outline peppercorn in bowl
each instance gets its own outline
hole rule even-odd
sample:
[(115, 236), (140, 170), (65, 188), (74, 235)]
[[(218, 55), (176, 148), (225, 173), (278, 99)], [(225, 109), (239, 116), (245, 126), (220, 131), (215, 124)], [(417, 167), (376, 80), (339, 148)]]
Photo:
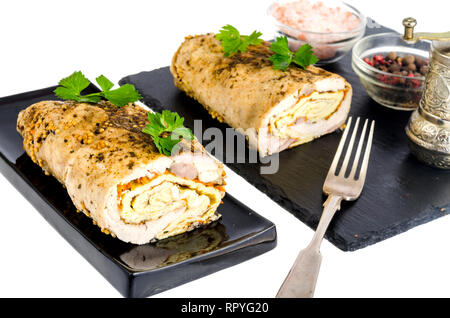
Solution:
[(401, 35), (397, 33), (383, 33), (365, 37), (358, 41), (354, 47), (352, 53), (352, 68), (358, 76), (363, 86), (366, 90), (370, 97), (380, 104), (384, 106), (399, 110), (413, 110), (418, 107), (421, 98), (426, 75), (428, 71), (429, 42), (420, 41), (415, 44), (409, 44), (403, 41)]

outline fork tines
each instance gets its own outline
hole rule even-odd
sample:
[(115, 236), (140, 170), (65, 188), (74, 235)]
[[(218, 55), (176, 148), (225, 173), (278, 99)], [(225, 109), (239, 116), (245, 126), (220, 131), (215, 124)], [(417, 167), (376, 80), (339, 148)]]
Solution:
[[(347, 177), (346, 173), (353, 150), (360, 120), (359, 116), (353, 128), (352, 127), (352, 117), (349, 117), (344, 132), (342, 136), (336, 153), (330, 168), (329, 173), (340, 177), (354, 179), (358, 176), (357, 180), (365, 180), (370, 154), (375, 124), (374, 120), (371, 121), (370, 130), (367, 136), (367, 127), (370, 119), (366, 119), (359, 140), (358, 146), (356, 150), (356, 154), (354, 156), (351, 171)], [(347, 137), (351, 129), (353, 129), (342, 164), (338, 171), (338, 164), (341, 158), (342, 153), (347, 140)], [(359, 174), (357, 175), (360, 158), (363, 148), (366, 135), (367, 139), (364, 155)]]

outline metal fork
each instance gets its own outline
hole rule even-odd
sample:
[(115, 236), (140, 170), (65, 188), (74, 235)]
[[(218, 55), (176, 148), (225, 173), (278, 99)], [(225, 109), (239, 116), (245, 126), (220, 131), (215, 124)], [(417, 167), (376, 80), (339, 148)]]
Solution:
[(319, 223), (315, 233), (309, 245), (303, 250), (299, 254), (294, 264), (279, 291), (276, 298), (305, 298), (313, 296), (320, 267), (322, 258), (320, 251), (320, 246), (326, 231), (336, 211), (340, 209), (340, 204), (342, 200), (352, 201), (357, 199), (361, 194), (365, 181), (373, 137), (375, 122), (371, 122), (370, 129), (359, 174), (356, 174), (358, 167), (366, 134), (368, 123), (368, 119), (366, 119), (350, 172), (347, 177), (346, 174), (356, 137), (360, 120), (358, 117), (350, 139), (340, 171), (337, 171), (339, 161), (345, 145), (347, 137), (351, 128), (352, 118), (350, 117), (348, 121), (323, 187), (323, 193), (328, 194), (328, 198), (324, 204), (324, 209)]

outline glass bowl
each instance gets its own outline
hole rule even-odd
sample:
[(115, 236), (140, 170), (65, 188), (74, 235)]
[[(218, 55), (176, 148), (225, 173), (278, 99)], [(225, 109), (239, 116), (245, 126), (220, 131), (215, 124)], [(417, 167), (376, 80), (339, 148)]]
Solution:
[(422, 94), (425, 78), (424, 76), (410, 76), (397, 75), (379, 70), (365, 62), (363, 58), (369, 58), (379, 54), (385, 56), (391, 52), (395, 52), (400, 57), (410, 54), (417, 57), (428, 60), (430, 44), (424, 41), (420, 41), (415, 44), (408, 44), (402, 40), (401, 35), (397, 33), (383, 33), (364, 37), (354, 46), (352, 54), (352, 68), (358, 76), (362, 85), (372, 99), (384, 106), (399, 110), (413, 110), (418, 107)]
[(342, 58), (364, 34), (366, 25), (366, 18), (355, 8), (343, 2), (334, 0), (308, 1), (313, 5), (318, 5), (321, 3), (325, 6), (335, 8), (339, 8), (344, 11), (350, 13), (359, 20), (359, 25), (355, 28), (349, 31), (339, 32), (318, 32), (314, 30), (302, 30), (286, 25), (281, 22), (274, 16), (276, 5), (297, 2), (294, 0), (280, 0), (275, 2), (267, 9), (267, 14), (274, 25), (276, 36), (281, 36), (285, 35), (288, 39), (290, 50), (295, 51), (301, 46), (307, 43), (313, 47), (314, 53), (319, 59), (318, 66), (335, 62)]

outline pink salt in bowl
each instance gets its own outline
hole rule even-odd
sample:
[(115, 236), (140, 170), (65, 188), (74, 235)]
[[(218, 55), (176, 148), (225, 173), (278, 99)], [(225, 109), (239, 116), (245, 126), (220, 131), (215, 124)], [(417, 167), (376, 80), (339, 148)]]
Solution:
[(330, 0), (322, 0), (318, 1), (310, 0), (280, 0), (275, 2), (269, 7), (267, 12), (275, 27), (276, 32), (276, 36), (287, 36), (291, 50), (295, 51), (301, 46), (306, 43), (312, 46), (315, 54), (319, 59), (318, 65), (322, 65), (336, 62), (352, 49), (353, 45), (364, 35), (366, 24), (366, 19), (358, 10), (351, 6), (340, 1)]

